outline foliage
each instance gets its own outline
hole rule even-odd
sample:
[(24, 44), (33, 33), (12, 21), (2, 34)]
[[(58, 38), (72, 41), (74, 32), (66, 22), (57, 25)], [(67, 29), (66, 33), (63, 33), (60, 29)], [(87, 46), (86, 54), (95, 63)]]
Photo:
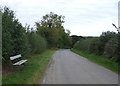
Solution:
[(106, 44), (105, 46), (104, 55), (109, 58), (111, 58), (116, 55), (117, 55), (118, 51), (117, 53), (118, 49), (117, 51), (118, 44), (118, 40), (113, 38), (111, 38)]
[(12, 56), (19, 54), (23, 54), (21, 55), (23, 56), (27, 55), (26, 56), (30, 54), (34, 54), (43, 52), (46, 48), (70, 48), (71, 46), (72, 40), (70, 36), (70, 31), (68, 30), (67, 29), (65, 33), (65, 30), (62, 24), (64, 23), (64, 16), (55, 14), (51, 12), (49, 13), (51, 14), (46, 14), (43, 18), (40, 23), (36, 22), (36, 30), (35, 30), (29, 26), (26, 25), (24, 28), (21, 23), (15, 18), (15, 14), (14, 11), (10, 10), (6, 6), (2, 12), (2, 18), (3, 20), (2, 24), (3, 28), (2, 33), (2, 45), (3, 43), (2, 50), (2, 54), (6, 61), (9, 61), (9, 57)]
[(111, 59), (113, 61), (118, 61), (119, 59), (119, 54), (118, 56), (119, 52), (118, 50), (119, 50), (118, 44), (119, 45), (118, 41), (119, 37), (119, 35), (117, 33), (108, 31), (107, 32), (103, 32), (100, 37), (94, 37), (93, 39), (93, 37), (80, 40), (79, 41), (75, 43), (74, 48), (75, 49), (83, 51), (87, 51), (91, 53), (93, 53), (97, 55), (101, 55), (105, 56), (105, 58)]
[[(117, 51), (118, 49), (117, 57), (118, 55), (118, 60), (117, 60), (120, 64), (120, 32), (118, 32), (118, 46)], [(120, 66), (119, 65), (119, 67), (120, 67)]]
[(99, 39), (100, 38), (93, 38), (91, 42), (89, 47), (89, 51), (90, 53), (94, 53), (98, 55), (100, 55), (100, 50), (101, 52), (100, 47), (101, 49), (101, 43)]
[(46, 48), (47, 44), (45, 39), (38, 34), (33, 29), (28, 26), (24, 27), (22, 25), (18, 20), (18, 19), (15, 18), (15, 15), (13, 11), (11, 10), (8, 9), (10, 8), (5, 7), (3, 12), (2, 13), (2, 20), (3, 18), (2, 27), (3, 27), (2, 34), (2, 56), (6, 59), (4, 60), (9, 61), (9, 57), (12, 56), (19, 54), (23, 54), (21, 55), (23, 56), (31, 54), (39, 53), (43, 52)]
[(108, 32), (103, 32), (100, 37), (100, 43), (101, 41), (100, 50), (100, 51), (101, 56), (104, 52), (105, 46), (108, 41), (112, 38), (117, 38), (117, 34), (114, 32), (106, 31)]
[(27, 32), (27, 35), (28, 39), (27, 37), (29, 48), (29, 52), (32, 54), (39, 53), (43, 52), (46, 48), (47, 44), (44, 38), (40, 36), (40, 35), (33, 31), (29, 32)]
[(75, 43), (81, 39), (85, 39), (83, 38), (85, 37), (74, 35), (71, 36), (72, 40), (72, 47), (73, 47)]
[(40, 26), (51, 28), (56, 28), (60, 29), (63, 28), (62, 23), (64, 23), (64, 19), (65, 17), (61, 15), (60, 16), (56, 14), (55, 14), (52, 12), (49, 13), (51, 14), (45, 14), (47, 15), (43, 16), (43, 19), (41, 21)]
[(75, 49), (84, 51), (88, 51), (90, 44), (92, 40), (93, 39), (87, 38), (86, 39), (82, 39), (76, 42), (74, 46)]
[(3, 20), (2, 25), (2, 29), (3, 27), (2, 32), (2, 54), (3, 56), (6, 60), (10, 58), (9, 57), (13, 55), (20, 54), (20, 53), (24, 55), (26, 51), (26, 46), (27, 48), (26, 44), (25, 35), (25, 30), (22, 26), (21, 23), (19, 23), (18, 19), (15, 19), (14, 13), (11, 9), (10, 11), (6, 6), (4, 9), (4, 12), (2, 12), (2, 22)]
[(63, 32), (62, 32), (60, 37), (59, 38), (58, 43), (57, 43), (59, 48), (71, 48), (72, 41), (71, 37), (67, 34)]
[(70, 32), (71, 31), (67, 30), (67, 33), (66, 33), (64, 28), (62, 24), (64, 23), (64, 16), (60, 15), (60, 16), (51, 12), (49, 13), (51, 14), (46, 14), (41, 21), (42, 22), (36, 22), (37, 29), (37, 33), (39, 34), (44, 38), (45, 38), (48, 44), (48, 48), (58, 47), (59, 48), (70, 48), (71, 44), (71, 40), (72, 42), (70, 35), (69, 37)]

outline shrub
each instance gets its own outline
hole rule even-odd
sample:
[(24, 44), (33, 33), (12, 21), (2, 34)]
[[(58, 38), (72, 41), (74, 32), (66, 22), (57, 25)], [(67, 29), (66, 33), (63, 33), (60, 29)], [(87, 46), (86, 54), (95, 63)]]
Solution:
[(74, 46), (75, 49), (84, 51), (88, 51), (91, 41), (92, 41), (91, 38), (85, 38), (87, 39), (82, 39), (76, 42)]
[(99, 38), (93, 38), (90, 44), (89, 49), (90, 54), (91, 53), (100, 54), (100, 42)]
[(33, 53), (39, 53), (43, 52), (46, 48), (47, 44), (45, 40), (45, 39), (35, 32), (31, 31), (33, 32), (28, 32), (28, 42), (30, 54), (31, 53), (35, 54)]
[(109, 58), (113, 58), (112, 57), (117, 55), (117, 53), (118, 49), (117, 51), (118, 44), (118, 40), (116, 38), (112, 38), (106, 43), (105, 47), (104, 52), (105, 57)]
[(119, 62), (120, 60), (119, 55), (119, 51), (120, 47), (119, 46), (119, 42), (118, 42), (120, 38), (120, 37), (117, 33), (108, 31), (107, 32), (103, 32), (101, 36), (96, 38), (97, 37), (92, 38), (94, 37), (90, 38), (87, 38), (77, 41), (74, 46), (75, 49), (83, 51), (87, 51), (91, 53), (93, 53), (99, 55), (103, 55), (104, 57), (109, 59), (113, 61), (117, 61)]
[(105, 46), (108, 41), (112, 38), (118, 37), (116, 36), (118, 35), (114, 32), (106, 31), (108, 32), (103, 32), (101, 35), (99, 39), (100, 39), (100, 55), (103, 55), (104, 53)]

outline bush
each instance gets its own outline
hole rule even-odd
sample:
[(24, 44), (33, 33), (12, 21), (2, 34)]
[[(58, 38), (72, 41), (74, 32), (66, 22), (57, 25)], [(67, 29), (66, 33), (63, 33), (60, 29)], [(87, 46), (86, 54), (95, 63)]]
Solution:
[(100, 39), (100, 55), (103, 55), (104, 53), (105, 46), (108, 41), (112, 38), (118, 37), (116, 36), (118, 35), (114, 32), (106, 31), (108, 32), (103, 32), (101, 35), (99, 39)]
[(75, 49), (84, 51), (88, 51), (89, 49), (90, 44), (92, 40), (91, 38), (85, 38), (87, 39), (82, 39), (76, 42), (74, 46)]
[(97, 38), (96, 37), (92, 38), (94, 37), (90, 38), (88, 38), (80, 40), (75, 43), (74, 48), (75, 49), (83, 51), (85, 51), (99, 55), (103, 55), (104, 57), (109, 59), (113, 61), (120, 61), (119, 54), (119, 48), (120, 50), (118, 39), (119, 41), (119, 37), (120, 38), (118, 34), (114, 32), (106, 31), (108, 32), (103, 32), (101, 36)]
[(43, 52), (46, 48), (47, 44), (45, 40), (45, 39), (35, 32), (31, 31), (33, 32), (28, 32), (28, 42), (29, 48), (29, 52), (34, 54), (35, 53), (39, 53)]
[(117, 51), (118, 44), (118, 40), (114, 38), (112, 38), (106, 43), (104, 53), (105, 57), (109, 58), (113, 58), (112, 57), (117, 55), (117, 53), (118, 49)]
[(90, 54), (91, 53), (100, 54), (100, 42), (99, 38), (93, 38), (90, 44), (89, 49)]

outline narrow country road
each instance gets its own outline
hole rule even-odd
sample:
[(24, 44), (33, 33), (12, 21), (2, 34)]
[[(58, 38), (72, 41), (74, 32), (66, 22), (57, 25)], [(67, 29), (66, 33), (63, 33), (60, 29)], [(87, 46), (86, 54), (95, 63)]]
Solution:
[(85, 58), (78, 55), (72, 52), (68, 49), (63, 49), (65, 50), (60, 50), (56, 51), (56, 52), (53, 56), (53, 58), (50, 64), (42, 81), (42, 84), (118, 84), (118, 75), (115, 73), (101, 66), (90, 61)]

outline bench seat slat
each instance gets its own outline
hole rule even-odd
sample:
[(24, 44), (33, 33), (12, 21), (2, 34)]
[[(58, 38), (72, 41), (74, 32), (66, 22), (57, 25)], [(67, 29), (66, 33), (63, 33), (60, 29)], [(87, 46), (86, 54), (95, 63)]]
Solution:
[(21, 57), (21, 54), (18, 55), (10, 57), (10, 60), (13, 60), (17, 58)]
[(13, 64), (14, 65), (20, 65), (26, 62), (28, 60), (22, 60), (20, 61)]

